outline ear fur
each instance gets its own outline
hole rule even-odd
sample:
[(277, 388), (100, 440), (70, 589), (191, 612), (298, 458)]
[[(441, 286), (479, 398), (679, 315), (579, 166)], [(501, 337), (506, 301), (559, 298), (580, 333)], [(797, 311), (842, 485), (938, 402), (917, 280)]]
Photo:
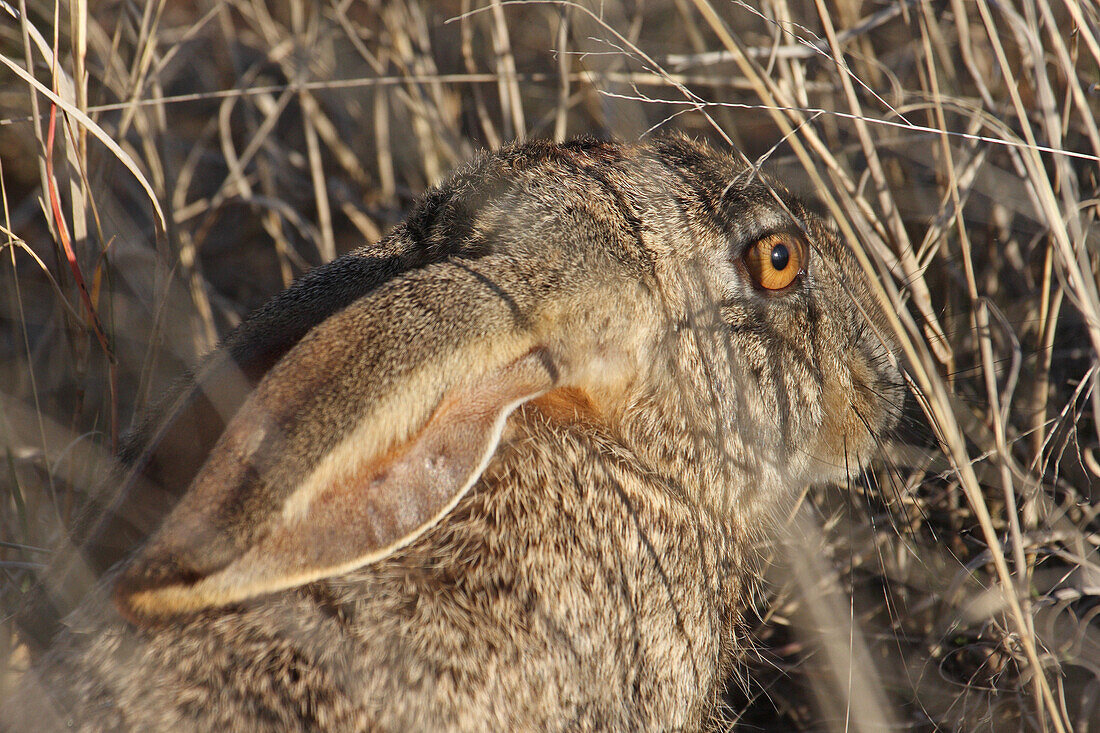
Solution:
[[(558, 387), (558, 357), (516, 313), (541, 301), (503, 298), (486, 288), (486, 277), (470, 265), (443, 263), (407, 274), (324, 320), (273, 366), (231, 420), (184, 496), (115, 582), (115, 604), (126, 618), (141, 622), (240, 601), (346, 571), (383, 557), (418, 537), (450, 510), (477, 480), (497, 446), (506, 417), (516, 406)], [(524, 273), (487, 263), (508, 293), (522, 293)], [(533, 318), (544, 329), (555, 316)], [(435, 289), (428, 304), (422, 295)]]
[(423, 427), (406, 440), (377, 455), (358, 451), (354, 435), (335, 448), (284, 504), (255, 542), (229, 557), (223, 566), (205, 575), (190, 572), (192, 556), (224, 543), (212, 536), (211, 518), (192, 513), (185, 523), (169, 525), (181, 530), (160, 538), (131, 565), (116, 586), (116, 601), (126, 616), (136, 621), (227, 604), (350, 570), (382, 558), (414, 540), (448, 513), (480, 476), (498, 445), (507, 416), (519, 405), (550, 390), (554, 381), (543, 352), (535, 350), (499, 369), (495, 369), (447, 392)]

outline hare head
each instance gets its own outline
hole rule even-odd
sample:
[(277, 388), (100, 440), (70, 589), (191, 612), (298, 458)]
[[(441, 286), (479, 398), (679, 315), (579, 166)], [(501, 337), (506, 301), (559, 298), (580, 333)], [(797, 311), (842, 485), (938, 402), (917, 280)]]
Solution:
[[(889, 419), (899, 386), (879, 313), (856, 266), (833, 232), (783, 189), (732, 157), (677, 137), (634, 149), (596, 142), (521, 145), (478, 159), (428, 196), (391, 238), (406, 249), (428, 253), (418, 265), (393, 274), (350, 304), (339, 301), (273, 365), (227, 426), (177, 507), (120, 576), (115, 599), (128, 618), (146, 619), (223, 605), (347, 572), (398, 551), (445, 517), (490, 463), (513, 412), (525, 404), (554, 420), (595, 424), (619, 440), (629, 458), (682, 485), (699, 505), (728, 514), (732, 523), (748, 524), (807, 481), (835, 478), (860, 467)], [(324, 280), (313, 279), (300, 295), (325, 301)]]

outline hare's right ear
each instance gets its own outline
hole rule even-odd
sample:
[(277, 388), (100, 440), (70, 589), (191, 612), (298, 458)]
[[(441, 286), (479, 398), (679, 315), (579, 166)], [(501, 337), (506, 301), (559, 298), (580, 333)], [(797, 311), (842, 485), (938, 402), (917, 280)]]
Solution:
[[(588, 388), (586, 371), (573, 368), (589, 353), (603, 354), (597, 382), (613, 377), (613, 353), (629, 340), (605, 324), (619, 320), (599, 313), (603, 329), (586, 328), (573, 314), (600, 310), (590, 300), (582, 310), (532, 289), (529, 275), (487, 257), (478, 262), (492, 278), (468, 264), (442, 263), (406, 274), (322, 322), (273, 367), (228, 426), (183, 499), (118, 580), (115, 600), (125, 616), (137, 621), (226, 604), (344, 572), (381, 558), (415, 539), (448, 512), (479, 477), (497, 447), (507, 415), (520, 404), (558, 387)], [(571, 336), (565, 332), (578, 328), (591, 337)]]

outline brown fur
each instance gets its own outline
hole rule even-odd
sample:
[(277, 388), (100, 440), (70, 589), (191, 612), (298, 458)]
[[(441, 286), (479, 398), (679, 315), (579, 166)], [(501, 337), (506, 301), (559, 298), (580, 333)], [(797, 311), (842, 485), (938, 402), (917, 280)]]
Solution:
[[(706, 727), (741, 643), (737, 635), (760, 539), (772, 517), (807, 481), (843, 477), (866, 461), (901, 389), (889, 352), (862, 314), (880, 319), (856, 266), (833, 233), (778, 186), (766, 183), (733, 158), (680, 138), (635, 147), (589, 142), (518, 145), (478, 159), (430, 194), (386, 242), (320, 269), (244, 324), (194, 381), (183, 382), (168, 422), (202, 424), (203, 466), (189, 452), (167, 487), (158, 484), (181, 429), (148, 427), (115, 512), (86, 532), (93, 566), (113, 563), (110, 528), (128, 513), (147, 517), (160, 496), (184, 497), (160, 524), (134, 530), (151, 540), (92, 592), (5, 712), (10, 726), (146, 729), (269, 730), (697, 729)], [(415, 517), (380, 539), (361, 539), (365, 564), (303, 584), (275, 577), (260, 590), (215, 597), (202, 590), (205, 578), (236, 578), (286, 525), (285, 506), (313, 507), (315, 490), (368, 513), (394, 498), (439, 489), (434, 482), (382, 486), (382, 504), (349, 486), (310, 484), (331, 475), (316, 468), (348, 448), (334, 475), (400, 474), (425, 439), (443, 440), (437, 463), (489, 441), (492, 458), (467, 492), (454, 483), (455, 506), (438, 518)], [(808, 236), (807, 269), (787, 291), (767, 294), (752, 284), (739, 259), (753, 242), (778, 230)], [(246, 394), (210, 397), (238, 361)], [(306, 553), (334, 537), (327, 526), (307, 526)], [(498, 442), (484, 417), (513, 409)], [(178, 589), (192, 610), (162, 604), (163, 588)], [(138, 608), (129, 599), (147, 590), (153, 600)], [(108, 601), (113, 588), (131, 624)]]

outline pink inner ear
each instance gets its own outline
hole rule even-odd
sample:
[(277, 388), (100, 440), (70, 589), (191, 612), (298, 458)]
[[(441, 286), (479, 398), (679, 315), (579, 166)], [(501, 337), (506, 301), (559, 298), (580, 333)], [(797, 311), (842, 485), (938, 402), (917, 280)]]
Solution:
[[(508, 415), (516, 406), (553, 388), (553, 370), (538, 349), (447, 394), (425, 424), (411, 439), (381, 455), (363, 455), (332, 471), (333, 479), (313, 495), (297, 515), (274, 506), (254, 542), (213, 572), (195, 577), (162, 572), (157, 582), (118, 586), (117, 600), (123, 613), (134, 620), (226, 604), (348, 571), (386, 556), (420, 536), (451, 510), (481, 474), (495, 450)], [(141, 555), (126, 574), (141, 579), (147, 568), (194, 568), (205, 551), (199, 536), (175, 545), (168, 558), (154, 548), (152, 556)], [(205, 526), (203, 517), (193, 517), (175, 526)]]
[(409, 442), (378, 460), (352, 467), (314, 499), (307, 514), (294, 523), (281, 525), (260, 544), (272, 558), (280, 556), (287, 567), (341, 566), (358, 556), (372, 555), (382, 549), (390, 551), (410, 541), (433, 524), (475, 483), (497, 443), (507, 415), (516, 405), (541, 391), (500, 379), (486, 380), (445, 400), (422, 430)]

